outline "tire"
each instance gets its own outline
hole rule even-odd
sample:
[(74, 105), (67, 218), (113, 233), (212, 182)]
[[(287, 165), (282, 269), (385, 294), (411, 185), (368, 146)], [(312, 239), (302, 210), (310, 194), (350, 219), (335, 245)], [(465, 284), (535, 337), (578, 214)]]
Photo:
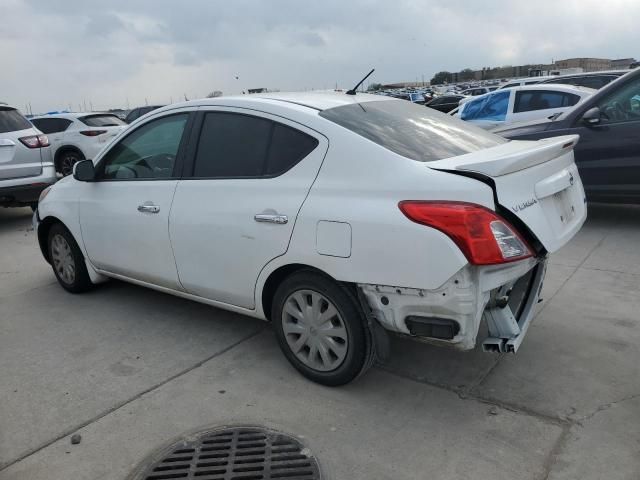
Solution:
[(87, 291), (93, 286), (90, 280), (87, 270), (84, 257), (71, 233), (61, 223), (56, 223), (51, 228), (48, 235), (47, 244), (49, 256), (54, 273), (61, 286), (66, 290), (72, 293), (79, 293)]
[(62, 177), (72, 174), (73, 170), (73, 166), (79, 161), (84, 159), (84, 156), (78, 152), (72, 150), (68, 150), (62, 152), (59, 156), (56, 162), (56, 170), (64, 176)]
[(337, 386), (347, 384), (366, 371), (372, 364), (373, 349), (371, 345), (371, 336), (366, 325), (366, 319), (358, 301), (351, 292), (323, 274), (308, 270), (303, 270), (295, 273), (286, 278), (278, 288), (274, 297), (271, 317), (280, 347), (288, 360), (303, 375), (314, 382), (329, 386)]

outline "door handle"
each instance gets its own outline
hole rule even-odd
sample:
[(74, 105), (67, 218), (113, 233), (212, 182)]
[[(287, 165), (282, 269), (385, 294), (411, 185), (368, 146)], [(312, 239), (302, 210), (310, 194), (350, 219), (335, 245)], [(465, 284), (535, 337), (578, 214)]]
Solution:
[(274, 214), (256, 214), (253, 219), (257, 222), (263, 223), (288, 224), (288, 218), (286, 215)]
[(155, 214), (160, 212), (160, 207), (155, 205), (149, 204), (142, 204), (137, 207), (137, 210), (142, 213), (151, 213)]

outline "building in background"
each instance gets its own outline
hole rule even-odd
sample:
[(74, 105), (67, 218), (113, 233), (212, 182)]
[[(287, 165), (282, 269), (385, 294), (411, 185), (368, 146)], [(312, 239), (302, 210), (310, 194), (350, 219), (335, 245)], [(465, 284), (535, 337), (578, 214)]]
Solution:
[(580, 68), (585, 72), (599, 71), (612, 69), (612, 60), (600, 58), (569, 58), (571, 59), (559, 60), (554, 62), (555, 67), (559, 69)]

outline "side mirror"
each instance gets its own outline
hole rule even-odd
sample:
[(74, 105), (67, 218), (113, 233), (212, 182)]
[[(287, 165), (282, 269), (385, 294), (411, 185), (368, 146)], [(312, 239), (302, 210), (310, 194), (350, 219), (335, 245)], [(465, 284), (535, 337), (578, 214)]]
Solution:
[(599, 107), (593, 107), (585, 112), (581, 118), (582, 122), (588, 125), (596, 125), (600, 123), (601, 119), (601, 112)]
[(95, 178), (95, 168), (92, 160), (83, 160), (74, 164), (73, 171), (73, 176), (75, 180), (86, 182), (92, 182)]

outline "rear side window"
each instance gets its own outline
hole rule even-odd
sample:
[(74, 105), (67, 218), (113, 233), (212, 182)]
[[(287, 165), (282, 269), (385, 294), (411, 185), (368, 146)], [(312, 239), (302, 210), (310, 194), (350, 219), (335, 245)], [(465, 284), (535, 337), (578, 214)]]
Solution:
[(45, 134), (50, 134), (59, 133), (65, 131), (72, 122), (72, 121), (67, 119), (61, 118), (42, 118), (38, 119), (33, 119), (32, 122), (37, 128)]
[(100, 127), (117, 126), (126, 125), (126, 123), (117, 116), (113, 115), (99, 114), (101, 115), (89, 115), (78, 118), (81, 122), (91, 127)]
[(505, 121), (509, 103), (510, 91), (500, 91), (465, 103), (461, 115), (462, 120), (480, 120)]
[(319, 143), (317, 139), (292, 128), (280, 124), (274, 123), (272, 137), (267, 159), (266, 175), (278, 175), (288, 170), (314, 150)]
[(432, 109), (406, 102), (390, 100), (382, 100), (345, 105), (324, 110), (318, 115), (368, 139), (397, 154), (417, 161), (428, 162), (485, 149), (506, 142), (503, 138), (462, 122)]
[(18, 131), (32, 128), (32, 124), (21, 114), (16, 109), (0, 107), (0, 133)]
[(578, 103), (580, 96), (570, 93), (547, 91), (520, 91), (516, 93), (514, 109), (514, 113), (526, 112), (531, 111), (555, 108), (560, 108), (572, 106)]
[(194, 177), (215, 178), (246, 178), (279, 175), (290, 169), (318, 146), (318, 140), (293, 128), (262, 118), (248, 115), (222, 112), (206, 113), (201, 131), (195, 160)]

